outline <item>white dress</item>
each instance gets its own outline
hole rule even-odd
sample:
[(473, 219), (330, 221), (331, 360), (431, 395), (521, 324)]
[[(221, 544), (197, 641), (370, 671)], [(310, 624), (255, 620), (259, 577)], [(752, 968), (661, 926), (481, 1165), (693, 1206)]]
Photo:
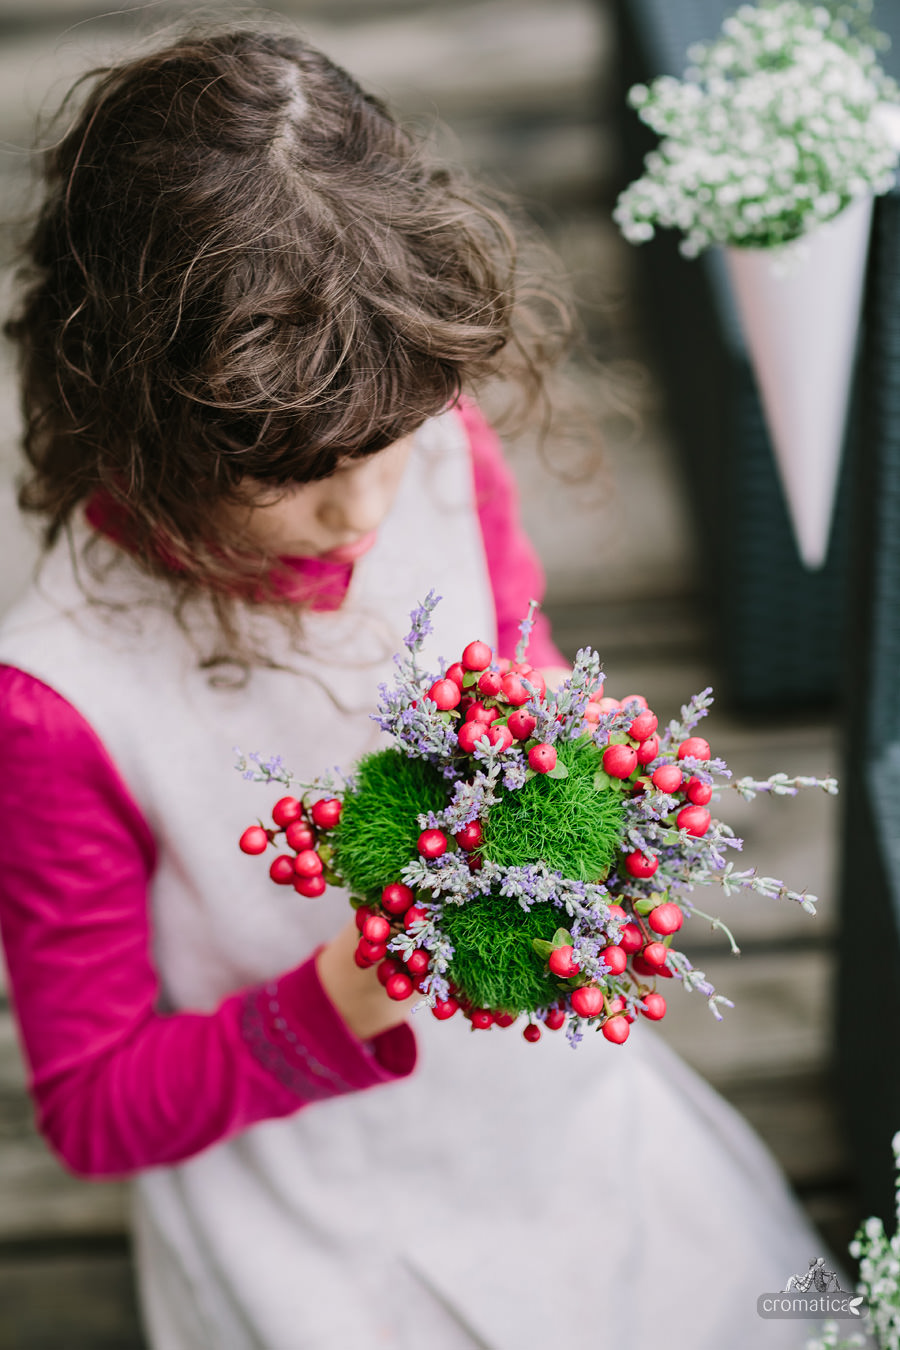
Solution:
[[(642, 1024), (622, 1048), (592, 1035), (574, 1052), (559, 1033), (530, 1046), (516, 1031), (473, 1033), (461, 1018), (439, 1024), (426, 1011), (414, 1016), (420, 1063), (408, 1079), (315, 1104), (293, 1116), (258, 1125), (182, 1164), (150, 1169), (134, 1183), (134, 1221), (142, 1302), (153, 1350), (547, 1350), (555, 1346), (611, 1350), (785, 1350), (803, 1344), (804, 1324), (759, 1320), (756, 1296), (778, 1289), (822, 1249), (765, 1151), (745, 1123)], [(57, 688), (95, 727), (154, 832), (160, 856), (151, 895), (154, 956), (169, 1007), (212, 1008), (238, 988), (275, 977), (298, 963), (345, 921), (346, 904), (336, 892), (305, 901), (271, 885), (261, 862), (238, 854), (236, 838), (278, 796), (234, 773), (232, 747), (278, 754), (303, 778), (352, 762), (383, 741), (369, 714), (416, 605), (432, 586), (444, 595), (425, 657), (454, 656), (474, 637), (492, 640), (494, 619), (465, 438), (456, 415), (447, 414), (422, 428), (397, 500), (373, 550), (357, 564), (347, 601), (337, 613), (310, 616), (307, 655), (286, 650), (280, 630), (260, 615), (246, 615), (286, 669), (258, 669), (244, 689), (214, 687), (197, 663), (197, 653), (145, 577), (111, 544), (109, 571), (87, 587), (125, 604), (115, 615), (85, 601), (67, 548), (54, 552), (37, 584), (0, 628), (0, 657)]]

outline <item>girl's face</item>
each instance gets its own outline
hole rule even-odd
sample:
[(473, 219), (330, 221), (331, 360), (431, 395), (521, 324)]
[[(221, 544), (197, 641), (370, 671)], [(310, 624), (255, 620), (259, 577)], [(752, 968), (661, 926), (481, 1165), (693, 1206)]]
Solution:
[(376, 532), (392, 506), (413, 445), (414, 434), (410, 434), (382, 450), (363, 459), (346, 461), (329, 478), (288, 488), (274, 503), (248, 507), (227, 507), (229, 518), (244, 540), (282, 556), (315, 557), (338, 563), (352, 562), (366, 552), (375, 542)]

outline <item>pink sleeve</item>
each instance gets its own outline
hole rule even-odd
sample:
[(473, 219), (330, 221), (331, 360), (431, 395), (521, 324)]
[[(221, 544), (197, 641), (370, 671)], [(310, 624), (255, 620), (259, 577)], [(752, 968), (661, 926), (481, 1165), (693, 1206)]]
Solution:
[(365, 1044), (351, 1035), (321, 987), (313, 959), (266, 985), (236, 992), (211, 1013), (158, 1012), (159, 981), (150, 957), (147, 888), (155, 863), (154, 839), (95, 732), (56, 692), (14, 668), (0, 666), (0, 739), (5, 751), (0, 796), (0, 920), (15, 1010), (30, 1070), (30, 1084), (42, 1132), (69, 1168), (84, 1175), (119, 1175), (158, 1164), (178, 1162), (258, 1121), (290, 1114), (306, 1104), (408, 1075), (415, 1063), (415, 1040), (405, 1023)]
[[(468, 435), (475, 483), (476, 500), (496, 612), (499, 657), (513, 658), (519, 635), (519, 625), (526, 616), (530, 599), (543, 599), (545, 587), (544, 574), (535, 550), (524, 532), (519, 518), (517, 489), (512, 475), (504, 460), (499, 438), (473, 403), (462, 401), (458, 410)], [(529, 639), (528, 659), (536, 667), (567, 666), (571, 663), (559, 652), (552, 639), (549, 621), (540, 611)]]

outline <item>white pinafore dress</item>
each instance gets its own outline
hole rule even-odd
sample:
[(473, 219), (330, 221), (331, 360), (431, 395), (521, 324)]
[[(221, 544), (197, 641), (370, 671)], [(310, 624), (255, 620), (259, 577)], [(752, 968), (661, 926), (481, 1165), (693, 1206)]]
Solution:
[[(289, 1118), (262, 1123), (180, 1165), (150, 1169), (132, 1184), (138, 1273), (148, 1335), (154, 1350), (582, 1350), (787, 1350), (803, 1341), (801, 1325), (759, 1320), (755, 1299), (806, 1267), (820, 1246), (758, 1141), (735, 1113), (642, 1025), (622, 1048), (590, 1035), (576, 1052), (553, 1033), (530, 1046), (517, 1031), (473, 1033), (461, 1018), (440, 1024), (425, 1010), (413, 1016), (420, 1062), (409, 1079), (311, 1105)], [(248, 821), (267, 812), (279, 792), (246, 782), (233, 769), (233, 747), (280, 754), (295, 774), (307, 779), (387, 742), (369, 717), (415, 606), (432, 587), (442, 595), (425, 657), (453, 659), (473, 637), (494, 641), (494, 618), (465, 434), (452, 411), (422, 427), (393, 509), (372, 551), (357, 563), (347, 600), (336, 613), (310, 615), (304, 653), (290, 651), (272, 619), (248, 611), (247, 618), (286, 669), (256, 669), (244, 689), (214, 685), (156, 587), (120, 550), (102, 540), (110, 564), (99, 581), (74, 563), (85, 535), (51, 553), (37, 582), (0, 628), (0, 661), (19, 666), (54, 687), (94, 726), (151, 826), (160, 857), (151, 890), (153, 952), (169, 1009), (211, 1009), (237, 989), (275, 977), (299, 963), (347, 920), (346, 899), (333, 890), (311, 901), (272, 886), (260, 861), (240, 854), (235, 843)], [(85, 601), (78, 574), (89, 591), (118, 603), (115, 613)]]

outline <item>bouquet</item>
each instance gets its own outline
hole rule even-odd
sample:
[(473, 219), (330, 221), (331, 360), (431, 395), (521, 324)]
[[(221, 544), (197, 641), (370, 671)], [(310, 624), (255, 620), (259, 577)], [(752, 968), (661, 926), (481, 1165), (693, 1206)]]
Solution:
[[(682, 231), (681, 251), (692, 258), (713, 244), (770, 247), (787, 243), (837, 215), (853, 201), (891, 189), (900, 153), (897, 141), (898, 87), (879, 67), (875, 45), (883, 45), (881, 34), (859, 31), (828, 8), (791, 0), (756, 5), (743, 5), (723, 25), (721, 35), (713, 42), (692, 47), (688, 54), (691, 65), (682, 81), (668, 76), (632, 88), (629, 98), (642, 120), (663, 138), (646, 158), (644, 175), (622, 192), (613, 215), (629, 242), (638, 243), (651, 239), (658, 226)], [(861, 0), (856, 12), (872, 9)]]
[[(356, 959), (360, 966), (376, 965), (388, 995), (399, 1000), (418, 990), (439, 1020), (461, 1014), (477, 1029), (511, 1025), (524, 1014), (527, 1041), (562, 1027), (574, 1045), (592, 1028), (612, 1043), (624, 1043), (637, 1014), (658, 1021), (667, 1010), (660, 986), (673, 979), (705, 996), (716, 1018), (725, 999), (675, 944), (686, 918), (706, 918), (738, 947), (724, 923), (695, 905), (694, 889), (715, 880), (728, 892), (744, 887), (768, 896), (785, 896), (814, 914), (815, 897), (733, 864), (725, 854), (741, 844), (727, 824), (710, 813), (717, 787), (731, 780), (728, 768), (693, 730), (713, 701), (707, 688), (663, 730), (642, 695), (606, 696), (597, 653), (579, 651), (571, 676), (554, 692), (525, 659), (535, 605), (530, 607), (514, 662), (497, 662), (488, 644), (473, 640), (457, 660), (437, 673), (421, 671), (418, 659), (438, 598), (433, 593), (415, 612), (393, 685), (381, 685), (377, 720), (394, 744), (363, 757), (339, 790), (333, 782), (297, 783), (279, 760), (239, 755), (238, 767), (248, 779), (295, 788), (275, 803), (270, 822), (249, 826), (239, 840), (244, 853), (280, 848), (269, 868), (272, 881), (310, 897), (322, 894), (330, 883), (348, 889), (360, 933)], [(805, 785), (836, 793), (836, 781), (775, 775), (764, 781), (741, 779), (732, 786), (747, 799), (761, 792), (792, 795)]]

